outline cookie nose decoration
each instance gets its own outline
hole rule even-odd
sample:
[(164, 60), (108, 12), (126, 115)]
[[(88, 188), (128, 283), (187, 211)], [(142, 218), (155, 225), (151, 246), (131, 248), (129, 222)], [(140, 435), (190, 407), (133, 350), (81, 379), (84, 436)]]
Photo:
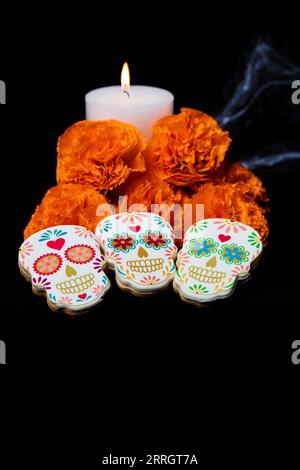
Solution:
[(65, 272), (68, 277), (75, 276), (77, 275), (77, 273), (76, 269), (75, 269), (69, 265), (67, 265), (65, 271)]
[(141, 246), (140, 246), (138, 251), (138, 255), (140, 258), (144, 257), (148, 257), (148, 252)]
[(206, 266), (206, 267), (215, 268), (217, 264), (217, 260), (215, 255), (214, 257), (207, 261)]

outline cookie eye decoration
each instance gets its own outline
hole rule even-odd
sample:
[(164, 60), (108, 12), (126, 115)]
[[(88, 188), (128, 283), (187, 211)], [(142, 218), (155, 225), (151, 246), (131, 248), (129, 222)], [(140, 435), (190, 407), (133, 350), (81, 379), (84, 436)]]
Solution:
[(151, 231), (149, 230), (141, 236), (141, 243), (146, 244), (144, 245), (148, 248), (154, 248), (152, 249), (158, 250), (162, 248), (167, 248), (170, 243), (171, 243), (171, 239), (168, 239), (166, 234), (162, 234), (161, 232), (157, 231)]
[(127, 233), (123, 233), (121, 234), (117, 234), (110, 238), (109, 241), (108, 247), (113, 249), (116, 252), (122, 252), (127, 253), (135, 248), (137, 244), (135, 237), (131, 236)]
[(56, 273), (60, 268), (62, 264), (62, 259), (59, 255), (54, 253), (49, 253), (51, 254), (46, 254), (41, 256), (35, 261), (33, 266), (34, 270), (37, 274), (48, 275), (50, 275)]
[(223, 245), (222, 249), (218, 252), (221, 256), (220, 255), (221, 260), (223, 260), (228, 264), (234, 264), (239, 265), (245, 262), (249, 261), (249, 251), (246, 251), (244, 246), (237, 246), (237, 244), (233, 243), (234, 244), (227, 245)]
[(122, 289), (127, 290), (131, 293), (138, 296), (153, 294), (167, 288), (175, 276), (176, 270), (174, 261), (177, 251), (174, 241), (174, 231), (165, 219), (150, 212), (131, 212), (114, 214), (101, 221), (96, 229), (96, 236), (105, 255), (108, 263), (108, 267), (114, 270), (118, 286)]
[(218, 243), (215, 243), (212, 238), (207, 238), (205, 239), (193, 239), (190, 241), (190, 245), (188, 247), (188, 254), (189, 254), (198, 258), (204, 257), (208, 257), (213, 253), (217, 251), (216, 247), (218, 246)]
[(95, 250), (91, 246), (82, 244), (78, 244), (80, 245), (74, 245), (68, 248), (65, 252), (65, 257), (66, 257), (68, 261), (78, 264), (84, 264), (90, 262), (95, 256)]

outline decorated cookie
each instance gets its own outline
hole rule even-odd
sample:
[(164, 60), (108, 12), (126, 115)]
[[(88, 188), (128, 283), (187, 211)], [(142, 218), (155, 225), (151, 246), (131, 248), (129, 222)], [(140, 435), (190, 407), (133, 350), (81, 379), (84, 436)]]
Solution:
[(175, 260), (177, 251), (174, 241), (173, 227), (161, 217), (152, 213), (144, 212), (133, 212), (131, 213), (122, 213), (110, 216), (102, 220), (97, 226), (96, 235), (104, 252), (109, 267), (115, 270), (117, 284), (124, 289), (128, 289), (137, 295), (145, 295), (154, 293), (166, 287), (171, 282), (175, 275)]
[(195, 224), (186, 232), (182, 249), (178, 252), (177, 265), (177, 272), (174, 281), (174, 288), (184, 301), (198, 304), (229, 296), (233, 291), (237, 279), (246, 279), (249, 275), (250, 267), (255, 263), (262, 251), (262, 243), (259, 233), (245, 224), (226, 219), (216, 218), (201, 221)]
[(71, 225), (64, 225), (51, 227), (33, 234), (22, 243), (19, 252), (19, 265), (21, 273), (31, 282), (34, 293), (46, 295), (48, 305), (54, 310), (63, 309), (70, 314), (87, 309), (101, 301), (105, 292), (109, 289), (110, 283), (103, 270), (105, 259), (101, 252), (95, 235), (84, 227)]

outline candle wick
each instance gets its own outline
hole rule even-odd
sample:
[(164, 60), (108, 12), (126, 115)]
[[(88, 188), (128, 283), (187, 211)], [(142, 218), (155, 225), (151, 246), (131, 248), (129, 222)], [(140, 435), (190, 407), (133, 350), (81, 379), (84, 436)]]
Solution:
[(122, 91), (129, 97), (127, 98), (130, 98), (130, 94), (129, 94), (128, 90), (123, 89), (125, 90)]

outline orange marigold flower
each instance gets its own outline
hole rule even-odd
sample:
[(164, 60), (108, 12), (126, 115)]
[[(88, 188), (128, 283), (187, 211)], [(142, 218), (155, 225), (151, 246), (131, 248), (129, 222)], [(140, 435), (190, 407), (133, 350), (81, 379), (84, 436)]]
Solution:
[(164, 204), (170, 206), (176, 203), (181, 204), (187, 197), (185, 191), (181, 188), (176, 188), (165, 182), (146, 174), (133, 178), (125, 189), (124, 186), (124, 195), (126, 192), (128, 208), (134, 204), (143, 204), (149, 211), (151, 208), (151, 204), (155, 204), (160, 205)]
[(250, 199), (233, 184), (228, 183), (218, 184), (207, 183), (202, 186), (196, 194), (194, 194), (191, 201), (193, 206), (193, 223), (196, 223), (196, 204), (204, 204), (204, 218), (227, 218), (242, 222), (252, 227), (259, 232), (265, 244), (266, 242), (269, 230), (268, 223), (264, 215), (265, 210), (259, 206), (256, 202)]
[(237, 189), (250, 198), (260, 202), (266, 203), (268, 200), (265, 189), (261, 180), (252, 172), (240, 164), (238, 163), (234, 163), (225, 168), (223, 177), (223, 181), (233, 184), (235, 187)]
[(183, 186), (188, 186), (194, 189), (196, 184), (205, 182), (212, 178), (214, 172), (218, 169), (224, 158), (231, 141), (226, 131), (223, 131), (214, 119), (203, 112), (187, 108), (183, 108), (179, 114), (168, 116), (159, 120), (153, 127), (153, 137), (145, 152), (147, 166), (158, 178), (173, 184)]
[[(66, 183), (62, 183), (48, 190), (39, 206), (37, 206), (36, 210), (32, 216), (30, 221), (24, 231), (24, 239), (38, 231), (51, 226), (69, 224), (80, 225), (90, 230), (94, 231), (99, 221), (103, 219), (105, 216), (110, 215), (109, 207), (106, 208), (107, 202), (104, 196), (98, 192), (95, 188), (79, 184)], [(101, 215), (96, 215), (97, 209), (101, 204), (104, 210)]]
[(126, 180), (131, 173), (138, 172), (143, 172), (145, 169), (145, 162), (142, 153), (146, 146), (146, 138), (132, 125), (122, 122), (114, 120), (109, 120), (105, 121), (84, 121), (78, 122), (67, 129), (58, 141), (58, 148), (57, 179), (58, 183), (63, 182), (82, 183), (92, 185), (101, 190), (112, 189), (118, 186)]

